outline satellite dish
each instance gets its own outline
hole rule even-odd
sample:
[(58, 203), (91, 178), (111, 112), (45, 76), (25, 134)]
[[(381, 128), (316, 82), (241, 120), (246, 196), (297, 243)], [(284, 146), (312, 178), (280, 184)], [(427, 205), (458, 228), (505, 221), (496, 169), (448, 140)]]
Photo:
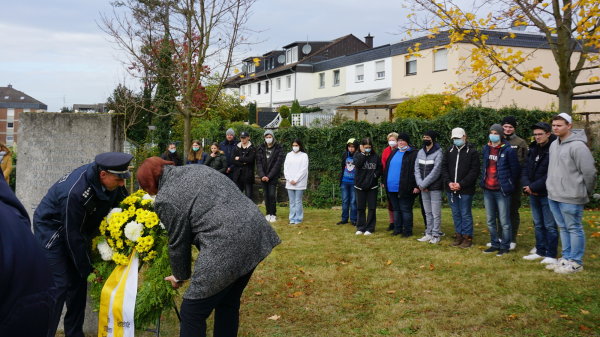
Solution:
[(279, 55), (277, 59), (277, 62), (281, 64), (284, 64), (285, 62), (285, 55), (281, 54), (283, 55)]
[(306, 55), (310, 53), (312, 49), (311, 45), (307, 44), (305, 44), (302, 48), (302, 53)]
[(245, 63), (242, 67), (242, 72), (247, 72), (248, 67)]

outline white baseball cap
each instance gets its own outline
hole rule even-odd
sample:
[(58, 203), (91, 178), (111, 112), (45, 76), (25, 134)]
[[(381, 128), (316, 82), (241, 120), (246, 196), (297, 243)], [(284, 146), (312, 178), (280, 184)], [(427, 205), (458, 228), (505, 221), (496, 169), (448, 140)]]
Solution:
[(466, 135), (464, 129), (460, 128), (453, 128), (451, 134), (451, 138), (461, 138)]

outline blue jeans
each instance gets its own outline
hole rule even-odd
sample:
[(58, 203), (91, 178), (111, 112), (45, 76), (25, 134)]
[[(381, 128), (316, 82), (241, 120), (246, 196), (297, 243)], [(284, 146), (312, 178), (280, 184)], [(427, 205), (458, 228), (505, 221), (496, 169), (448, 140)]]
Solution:
[(290, 210), (289, 213), (289, 217), (290, 223), (301, 223), (303, 219), (303, 211), (302, 198), (304, 190), (296, 190), (288, 189), (289, 205)]
[(403, 234), (403, 236), (409, 236), (413, 235), (413, 207), (416, 196), (415, 194), (408, 196), (399, 196), (398, 192), (388, 192), (388, 200), (391, 201), (394, 212), (394, 233), (399, 234)]
[(536, 244), (536, 253), (541, 256), (555, 258), (557, 257), (558, 235), (558, 229), (548, 202), (547, 196), (538, 196), (530, 195), (530, 204), (534, 225)]
[(467, 236), (473, 236), (473, 228), (472, 205), (473, 195), (454, 193), (448, 193), (448, 198), (449, 204), (451, 208), (455, 231), (456, 233)]
[(340, 187), (341, 187), (342, 201), (342, 210), (341, 219), (343, 223), (348, 222), (349, 218), (351, 222), (356, 223), (357, 221), (357, 207), (355, 190), (353, 184), (342, 183)]
[[(510, 204), (511, 196), (509, 195), (505, 196), (501, 191), (495, 191), (484, 189), (484, 204), (486, 211), (486, 217), (488, 229), (490, 233), (492, 247), (504, 250), (509, 250), (511, 239)], [(496, 214), (498, 216), (502, 233), (500, 242), (498, 235), (498, 231), (496, 227)]]
[(549, 205), (560, 232), (560, 236), (562, 248), (562, 257), (565, 259), (574, 261), (581, 265), (585, 249), (585, 237), (582, 222), (582, 218), (584, 205), (580, 204), (572, 204), (561, 202), (559, 202), (548, 199)]

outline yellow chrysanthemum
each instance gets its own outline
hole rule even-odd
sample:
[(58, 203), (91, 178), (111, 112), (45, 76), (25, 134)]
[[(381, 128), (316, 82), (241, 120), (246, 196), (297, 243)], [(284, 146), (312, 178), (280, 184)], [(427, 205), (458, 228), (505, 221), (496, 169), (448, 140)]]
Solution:
[(142, 253), (148, 251), (152, 249), (154, 244), (154, 238), (151, 236), (143, 236), (138, 239), (138, 242), (135, 249), (139, 252)]
[(129, 262), (129, 260), (127, 256), (123, 254), (116, 252), (115, 252), (112, 257), (113, 261), (116, 263), (120, 265), (127, 265)]
[(148, 199), (145, 199), (141, 201), (141, 205), (143, 206), (147, 206), (147, 205), (151, 204), (152, 200)]
[(155, 251), (150, 251), (143, 259), (143, 261), (149, 261), (155, 258), (156, 258), (157, 254), (157, 252)]

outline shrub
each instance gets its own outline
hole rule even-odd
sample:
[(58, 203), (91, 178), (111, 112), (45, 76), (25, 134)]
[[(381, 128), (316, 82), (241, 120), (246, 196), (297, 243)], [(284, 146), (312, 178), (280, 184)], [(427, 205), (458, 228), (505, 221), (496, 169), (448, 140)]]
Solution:
[(298, 114), (302, 112), (301, 106), (300, 105), (298, 101), (299, 100), (294, 100), (292, 103), (291, 109), (290, 110), (291, 114)]
[(290, 117), (290, 110), (288, 106), (283, 105), (278, 108), (278, 111), (282, 118), (287, 119)]
[(420, 118), (431, 119), (445, 114), (452, 110), (464, 108), (465, 104), (461, 98), (453, 95), (431, 94), (427, 94), (411, 98), (397, 105), (395, 112), (395, 118)]

